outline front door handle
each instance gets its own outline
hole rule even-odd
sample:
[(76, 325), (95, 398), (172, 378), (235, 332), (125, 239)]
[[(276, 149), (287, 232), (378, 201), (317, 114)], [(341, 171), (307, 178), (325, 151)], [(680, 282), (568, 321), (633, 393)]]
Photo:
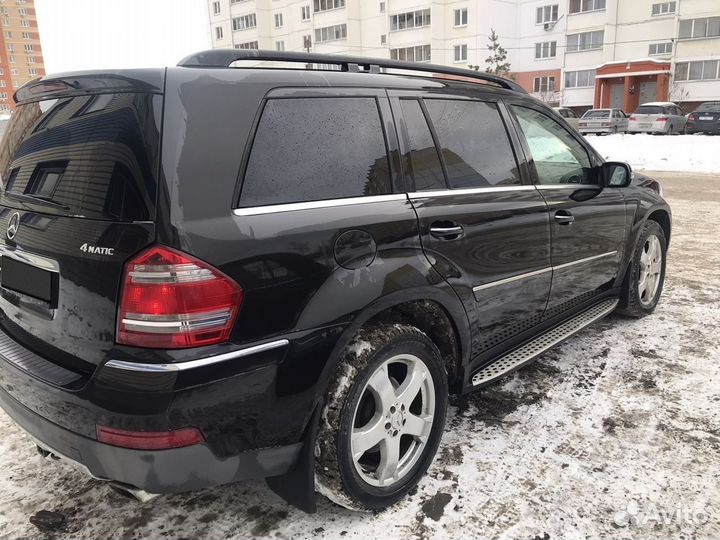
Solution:
[(564, 210), (559, 210), (554, 213), (554, 218), (557, 223), (561, 225), (569, 225), (573, 223), (575, 219), (571, 212)]
[(451, 240), (459, 238), (463, 234), (464, 230), (462, 226), (453, 222), (434, 222), (430, 227), (430, 233), (433, 237), (444, 240)]

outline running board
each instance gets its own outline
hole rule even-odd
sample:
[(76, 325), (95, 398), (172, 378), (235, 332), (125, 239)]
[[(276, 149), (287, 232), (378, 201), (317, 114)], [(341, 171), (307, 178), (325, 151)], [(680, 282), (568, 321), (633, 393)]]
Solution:
[(483, 386), (500, 378), (520, 368), (551, 348), (598, 320), (604, 317), (613, 311), (620, 301), (616, 298), (605, 300), (535, 338), (477, 371), (472, 377), (472, 383), (474, 387)]

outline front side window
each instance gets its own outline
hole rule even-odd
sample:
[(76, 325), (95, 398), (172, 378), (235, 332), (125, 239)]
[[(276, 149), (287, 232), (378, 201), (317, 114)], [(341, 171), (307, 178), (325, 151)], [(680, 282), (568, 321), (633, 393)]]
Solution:
[(401, 131), (407, 142), (408, 152), (405, 157), (407, 174), (413, 179), (415, 191), (447, 189), (439, 155), (426, 119), (418, 100), (412, 99), (404, 99), (400, 101), (405, 126), (401, 126)]
[(368, 97), (269, 99), (264, 108), (249, 157), (241, 193), (240, 206), (245, 207), (386, 194), (391, 192), (388, 158), (379, 110), (375, 98)]
[(424, 102), (436, 134), (447, 173), (447, 180), (450, 187), (458, 189), (497, 186), (517, 185), (521, 184), (517, 163), (500, 113), (495, 103), (465, 100), (425, 99)]
[(549, 117), (542, 113), (530, 108), (519, 106), (512, 106), (528, 145), (538, 177), (538, 182), (543, 185), (564, 184), (595, 184), (596, 180), (587, 151), (566, 129)]

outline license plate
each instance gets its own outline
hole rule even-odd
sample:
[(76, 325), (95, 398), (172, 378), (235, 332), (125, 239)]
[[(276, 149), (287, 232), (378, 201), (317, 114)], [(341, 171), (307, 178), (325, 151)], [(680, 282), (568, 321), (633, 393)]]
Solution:
[(640, 127), (644, 129), (648, 129), (652, 127), (652, 124), (640, 124)]
[(710, 116), (703, 116), (699, 117), (699, 120), (707, 121), (711, 121), (714, 120), (714, 117)]
[(2, 259), (2, 268), (0, 280), (2, 287), (16, 291), (25, 294), (52, 304), (51, 307), (56, 307), (57, 303), (57, 274), (16, 260), (5, 256)]

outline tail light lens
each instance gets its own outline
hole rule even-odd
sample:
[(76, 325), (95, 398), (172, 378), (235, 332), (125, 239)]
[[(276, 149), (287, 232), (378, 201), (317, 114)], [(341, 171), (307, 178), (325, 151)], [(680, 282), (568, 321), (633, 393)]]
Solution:
[(586, 127), (587, 125), (587, 123), (585, 122), (580, 122), (579, 125), (579, 127)]
[(688, 116), (688, 120), (691, 121), (695, 121), (696, 119), (694, 115), (695, 114), (691, 114)]
[(170, 349), (194, 347), (219, 343), (227, 341), (243, 298), (243, 291), (237, 283), (210, 265), (186, 254), (163, 246), (154, 246), (137, 255), (126, 264), (120, 297), (116, 339), (119, 344), (142, 347)]
[(667, 119), (666, 117), (658, 117), (656, 121), (660, 122), (664, 122), (668, 120)]
[(611, 123), (607, 122), (602, 122), (601, 125), (603, 127), (610, 127), (611, 125)]
[(636, 117), (632, 116), (630, 117), (629, 118), (630, 121), (635, 121), (637, 120)]
[(110, 445), (129, 449), (148, 450), (160, 450), (185, 447), (202, 443), (206, 440), (197, 428), (192, 427), (169, 431), (157, 432), (142, 432), (121, 430), (102, 426), (96, 426), (97, 441)]

